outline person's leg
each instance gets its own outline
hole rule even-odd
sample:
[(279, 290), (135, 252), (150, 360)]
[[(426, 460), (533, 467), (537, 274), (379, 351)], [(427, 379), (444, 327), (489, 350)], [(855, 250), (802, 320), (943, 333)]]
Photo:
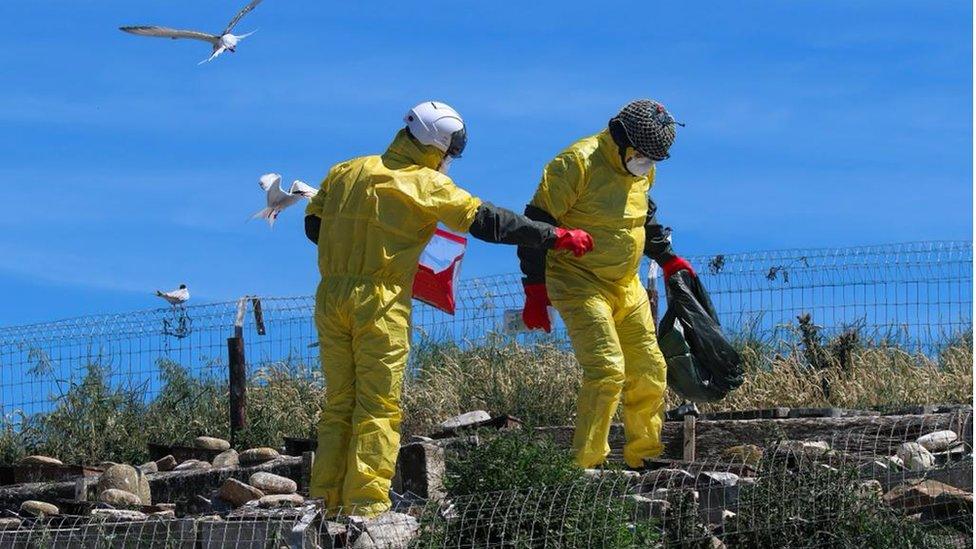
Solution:
[(324, 498), (327, 510), (337, 512), (342, 500), (341, 490), (345, 479), (347, 464), (347, 450), (351, 433), (351, 425), (355, 400), (355, 385), (352, 343), (352, 328), (348, 319), (343, 316), (342, 298), (335, 289), (326, 289), (326, 283), (321, 283), (316, 297), (315, 321), (319, 337), (320, 356), (326, 383), (326, 395), (318, 426), (318, 442), (310, 480), (310, 496)]
[(617, 331), (625, 359), (625, 380), (623, 390), (623, 420), (627, 442), (624, 449), (624, 460), (630, 467), (641, 467), (644, 459), (658, 457), (664, 450), (660, 437), (664, 419), (666, 380), (666, 363), (657, 343), (655, 329), (645, 290), (636, 279), (629, 285), (616, 322)]
[(567, 328), (577, 359), (583, 369), (583, 379), (577, 405), (577, 415), (573, 446), (577, 463), (583, 467), (593, 467), (603, 463), (610, 451), (608, 439), (611, 422), (618, 405), (624, 381), (624, 361), (613, 320), (612, 308), (606, 299), (598, 295), (592, 295), (586, 298), (553, 302)]
[(356, 368), (356, 404), (353, 414), (353, 433), (348, 451), (349, 464), (343, 489), (343, 505), (349, 512), (369, 516), (374, 516), (390, 508), (389, 492), (399, 450), (401, 417), (400, 394), (409, 351), (410, 298), (408, 289), (378, 284), (365, 290), (356, 313), (356, 329), (354, 339), (354, 352)]

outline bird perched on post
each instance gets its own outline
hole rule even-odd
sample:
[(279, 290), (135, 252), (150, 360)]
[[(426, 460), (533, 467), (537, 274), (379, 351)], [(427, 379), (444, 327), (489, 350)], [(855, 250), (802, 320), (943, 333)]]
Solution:
[(303, 198), (311, 199), (317, 194), (317, 190), (299, 180), (295, 180), (287, 192), (281, 186), (281, 174), (271, 173), (261, 176), (259, 183), (260, 187), (267, 193), (267, 207), (254, 214), (251, 219), (262, 218), (267, 219), (269, 226), (273, 227), (275, 221), (280, 212), (298, 202)]
[(239, 35), (230, 34), (232, 30), (241, 19), (258, 5), (263, 0), (253, 0), (239, 11), (219, 35), (190, 30), (183, 30), (157, 26), (126, 26), (120, 27), (121, 31), (142, 36), (157, 37), (176, 39), (193, 39), (207, 42), (212, 45), (212, 56), (197, 64), (201, 64), (211, 61), (226, 51), (234, 53), (239, 42), (257, 31)]
[(183, 304), (190, 298), (190, 295), (186, 284), (181, 284), (177, 289), (166, 292), (157, 290), (155, 295), (167, 301), (171, 305), (175, 306)]

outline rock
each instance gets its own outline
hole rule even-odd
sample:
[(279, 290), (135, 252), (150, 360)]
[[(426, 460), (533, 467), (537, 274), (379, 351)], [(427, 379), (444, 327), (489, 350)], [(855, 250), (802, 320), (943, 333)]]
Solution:
[(888, 456), (884, 458), (884, 462), (888, 464), (888, 468), (892, 471), (899, 471), (905, 469), (905, 465), (901, 458), (897, 456)]
[(913, 514), (922, 512), (928, 507), (932, 506), (938, 497), (944, 497), (943, 501), (954, 499), (964, 502), (967, 497), (971, 503), (972, 495), (967, 492), (946, 484), (931, 479), (911, 482), (895, 487), (883, 496), (883, 500), (893, 508), (903, 511), (907, 514)]
[(969, 452), (966, 444), (959, 442), (942, 451), (932, 453), (935, 460), (936, 465), (945, 465), (949, 463), (956, 462), (963, 460), (969, 455)]
[(157, 503), (148, 507), (144, 511), (152, 513), (167, 511), (176, 511), (176, 503)]
[(295, 507), (303, 505), (305, 501), (304, 497), (298, 494), (291, 493), (287, 494), (277, 494), (264, 496), (257, 501), (258, 506), (262, 508), (276, 508)]
[(437, 426), (442, 430), (454, 430), (471, 426), (475, 424), (490, 420), (491, 416), (488, 412), (481, 410), (476, 410), (453, 417), (442, 422)]
[(92, 510), (90, 514), (93, 518), (108, 520), (123, 521), (142, 521), (147, 520), (148, 515), (139, 511), (122, 509), (110, 509), (98, 508)]
[(214, 457), (212, 464), (214, 468), (235, 468), (239, 466), (239, 455), (237, 451), (233, 449), (228, 449)]
[(637, 520), (659, 519), (663, 519), (665, 515), (670, 509), (670, 504), (667, 500), (653, 499), (635, 494), (627, 496), (635, 506), (634, 515)]
[(110, 489), (114, 489), (126, 491), (137, 495), (145, 505), (151, 504), (151, 494), (148, 479), (144, 473), (129, 465), (121, 464), (116, 464), (105, 470), (98, 480), (96, 487), (96, 493), (100, 495), (104, 491)]
[(584, 469), (583, 476), (592, 480), (596, 480), (604, 482), (612, 482), (623, 481), (628, 484), (640, 480), (640, 473), (634, 471), (606, 469)]
[(158, 464), (154, 461), (150, 461), (139, 466), (138, 469), (145, 474), (151, 474), (159, 472)]
[(217, 493), (220, 498), (235, 507), (238, 507), (252, 500), (257, 500), (265, 495), (262, 491), (254, 487), (232, 478), (228, 478), (220, 487)]
[(726, 521), (730, 520), (736, 516), (736, 513), (731, 511), (727, 509), (723, 509), (721, 519), (723, 523)]
[(721, 486), (735, 486), (738, 482), (739, 476), (733, 473), (716, 471), (702, 471), (697, 478), (698, 483), (705, 483), (706, 485)]
[(215, 437), (199, 436), (194, 439), (193, 444), (194, 447), (199, 449), (223, 451), (230, 449), (231, 446), (229, 441)]
[(277, 450), (267, 447), (259, 447), (246, 450), (239, 455), (239, 461), (241, 465), (249, 466), (263, 463), (277, 459), (280, 455)]
[(436, 500), (444, 498), (446, 494), (443, 485), (443, 481), (445, 474), (445, 449), (440, 445), (424, 442), (419, 442), (404, 445), (400, 448), (396, 465), (396, 473), (393, 480), (393, 490), (398, 493), (412, 493), (422, 498)]
[(699, 492), (696, 490), (673, 488), (656, 488), (651, 494), (651, 499), (668, 501), (669, 502), (674, 501), (675, 498), (685, 498), (690, 497), (693, 501), (697, 502), (700, 496)]
[(20, 507), (21, 511), (30, 515), (38, 517), (51, 516), (55, 516), (60, 514), (60, 511), (58, 507), (52, 504), (46, 502), (34, 500), (23, 501)]
[(148, 516), (151, 519), (168, 520), (177, 518), (174, 510), (164, 510), (162, 511), (157, 511), (149, 513)]
[(21, 518), (12, 517), (7, 518), (0, 518), (0, 531), (17, 529), (21, 526), (22, 522)]
[(352, 549), (381, 549), (407, 547), (415, 536), (419, 526), (418, 520), (410, 515), (389, 511), (374, 518), (365, 520), (362, 525), (362, 533), (352, 545)]
[(751, 444), (746, 444), (731, 447), (724, 449), (721, 454), (725, 457), (732, 460), (736, 463), (743, 463), (754, 466), (758, 465), (763, 456), (763, 450), (758, 446)]
[(950, 520), (964, 520), (970, 528), (973, 515), (973, 494), (965, 492), (943, 492), (934, 498), (932, 505), (924, 508), (922, 512), (922, 520), (927, 521), (935, 521), (942, 522)]
[(111, 461), (103, 461), (98, 464), (98, 468), (102, 469), (103, 471), (108, 469), (112, 467), (112, 466), (119, 465), (119, 463)]
[(168, 455), (160, 459), (155, 462), (159, 471), (171, 471), (177, 466), (177, 462), (174, 456)]
[(924, 470), (933, 467), (935, 463), (935, 458), (930, 452), (918, 443), (910, 442), (902, 444), (897, 451), (897, 457), (901, 459), (904, 463), (905, 467), (911, 470)]
[(780, 442), (777, 446), (777, 450), (791, 452), (802, 456), (815, 457), (820, 456), (829, 452), (830, 448), (829, 444), (824, 441), (785, 440)]
[(212, 465), (205, 461), (193, 459), (190, 459), (183, 462), (176, 466), (173, 470), (175, 471), (198, 470), (202, 470), (211, 469)]
[(30, 455), (20, 459), (18, 462), (19, 465), (40, 465), (59, 466), (63, 466), (63, 462), (55, 458), (42, 455)]
[(673, 488), (685, 486), (692, 487), (695, 483), (695, 477), (685, 470), (674, 468), (663, 468), (648, 472), (641, 477), (640, 482), (640, 492), (644, 493), (651, 492), (659, 488)]
[(954, 431), (948, 430), (941, 430), (921, 436), (917, 439), (917, 443), (930, 452), (937, 452), (946, 450), (958, 439), (958, 435)]
[(98, 496), (98, 501), (111, 505), (116, 508), (125, 507), (134, 507), (142, 505), (142, 501), (140, 497), (134, 493), (123, 490), (113, 488), (109, 488), (101, 492)]
[(297, 486), (296, 482), (288, 478), (267, 472), (258, 472), (251, 475), (249, 479), (249, 484), (254, 487), (269, 495), (288, 494), (294, 494), (297, 490)]
[(712, 536), (708, 539), (707, 545), (708, 549), (725, 549), (726, 545), (718, 537)]

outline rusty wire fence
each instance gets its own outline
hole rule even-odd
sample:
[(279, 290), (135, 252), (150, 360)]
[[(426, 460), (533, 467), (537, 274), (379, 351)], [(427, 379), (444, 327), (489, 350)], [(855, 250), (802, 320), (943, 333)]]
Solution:
[[(228, 511), (186, 515), (182, 509), (153, 513), (95, 506), (82, 515), (40, 516), (9, 511), (0, 520), (0, 546), (24, 548), (84, 547), (127, 548), (468, 548), (519, 547), (598, 548), (707, 547), (765, 548), (796, 547), (845, 549), (850, 547), (905, 548), (972, 547), (972, 503), (973, 441), (971, 408), (963, 407), (951, 412), (917, 416), (854, 417), (811, 429), (799, 420), (784, 420), (787, 434), (767, 433), (753, 445), (722, 449), (711, 457), (647, 471), (589, 470), (566, 482), (485, 493), (402, 500), (393, 511), (371, 519), (356, 516), (355, 508), (327, 515), (313, 499), (285, 508), (271, 508), (253, 500)], [(209, 494), (214, 487), (205, 482), (187, 483), (185, 490)]]
[[(943, 241), (848, 248), (775, 251), (693, 257), (691, 261), (710, 292), (725, 330), (733, 339), (762, 341), (771, 354), (797, 341), (797, 316), (808, 314), (826, 337), (855, 328), (864, 342), (893, 344), (909, 351), (933, 355), (947, 345), (972, 335), (972, 243)], [(319, 370), (317, 340), (312, 317), (315, 302), (311, 296), (292, 297), (245, 297), (237, 301), (85, 317), (40, 324), (0, 328), (0, 411), (7, 422), (13, 413), (25, 417), (46, 411), (93, 367), (101, 368), (110, 382), (137, 391), (150, 401), (159, 391), (165, 364), (178, 364), (196, 376), (228, 379), (228, 338), (239, 337), (248, 375), (269, 364), (285, 365), (296, 375), (311, 375)], [(458, 310), (453, 317), (421, 303), (415, 303), (413, 315), (414, 346), (427, 341), (449, 341), (472, 346), (494, 334), (516, 334), (523, 297), (519, 275), (510, 274), (463, 280), (457, 289)], [(664, 308), (664, 291), (660, 279), (650, 278), (650, 286), (658, 290)], [(563, 337), (557, 319), (554, 338)]]

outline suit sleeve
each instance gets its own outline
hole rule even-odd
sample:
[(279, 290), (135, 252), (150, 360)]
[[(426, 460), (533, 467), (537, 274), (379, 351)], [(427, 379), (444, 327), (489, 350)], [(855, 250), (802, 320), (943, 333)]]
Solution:
[(492, 243), (512, 244), (527, 248), (546, 250), (552, 248), (556, 241), (556, 231), (552, 224), (533, 220), (526, 216), (520, 215), (504, 208), (497, 207), (490, 203), (484, 202), (479, 206), (469, 232), (472, 236), (481, 240)]
[(676, 256), (671, 246), (671, 228), (663, 226), (658, 220), (656, 215), (657, 207), (655, 203), (648, 196), (648, 210), (644, 226), (645, 232), (645, 239), (644, 254), (652, 259), (661, 266)]
[(305, 211), (305, 235), (313, 244), (318, 244), (319, 236), (321, 225), (322, 212), (327, 189), (334, 171), (336, 171), (334, 166), (323, 180), (318, 192), (309, 202)]
[[(520, 268), (523, 274), (523, 283), (527, 285), (534, 284), (545, 284), (546, 257), (547, 251), (544, 249), (535, 248), (524, 246), (519, 246), (517, 252), (520, 264)], [(525, 217), (539, 222), (556, 225), (556, 220), (544, 210), (530, 204), (526, 206), (525, 213)]]

